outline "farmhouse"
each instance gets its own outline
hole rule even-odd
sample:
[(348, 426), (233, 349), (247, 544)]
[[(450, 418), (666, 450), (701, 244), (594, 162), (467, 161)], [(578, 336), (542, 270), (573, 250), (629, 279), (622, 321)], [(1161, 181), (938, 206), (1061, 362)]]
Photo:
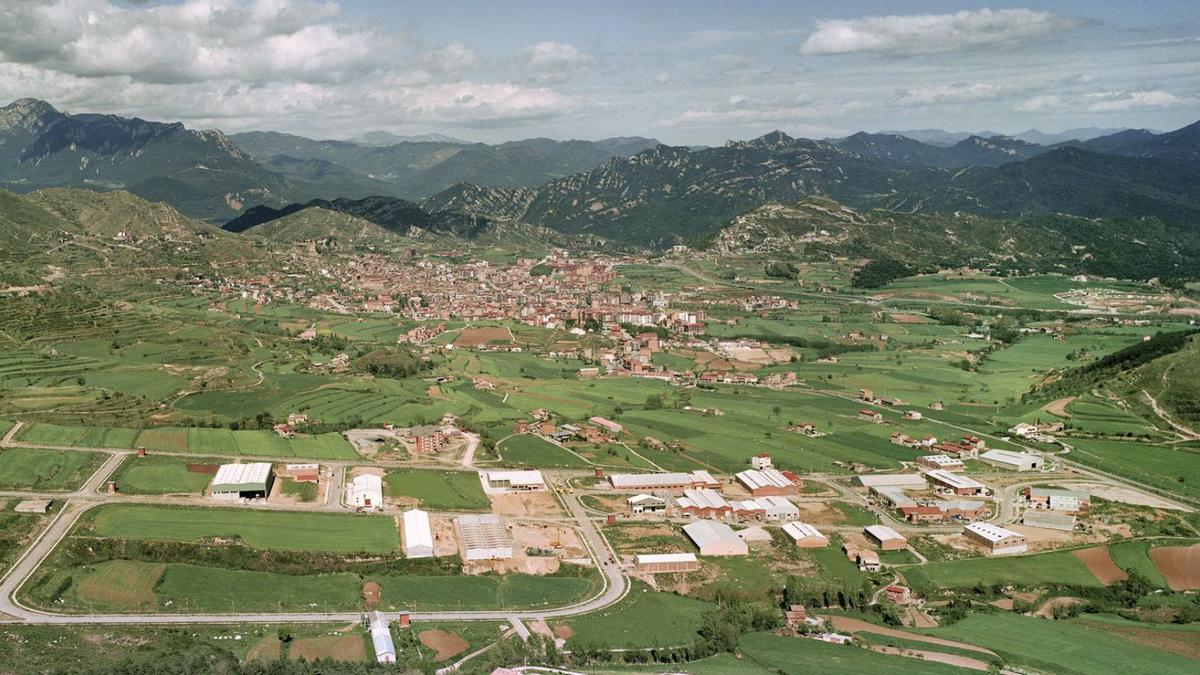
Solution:
[(861, 420), (874, 423), (883, 423), (884, 420), (882, 414), (876, 411), (868, 409), (862, 409), (858, 411), (858, 418)]
[(982, 546), (994, 555), (1022, 553), (1028, 550), (1025, 537), (1020, 534), (986, 522), (975, 522), (965, 526), (963, 533), (969, 541)]
[(427, 454), (436, 453), (442, 446), (445, 440), (445, 436), (441, 428), (433, 425), (421, 425), (412, 427), (407, 431), (405, 438), (415, 445), (414, 450), (417, 454)]
[(751, 456), (750, 463), (753, 469), (760, 471), (772, 468), (773, 464), (771, 456), (765, 453), (762, 453)]
[(1031, 508), (1055, 510), (1072, 513), (1078, 513), (1090, 509), (1090, 496), (1087, 492), (1033, 487), (1026, 487), (1025, 492), (1026, 498)]
[(864, 531), (868, 538), (873, 541), (883, 550), (899, 550), (907, 547), (907, 539), (890, 527), (882, 525), (871, 525), (864, 528)]
[(885, 587), (885, 592), (889, 600), (897, 604), (909, 604), (912, 600), (912, 596), (911, 591), (908, 587), (895, 584)]
[(749, 551), (747, 544), (726, 524), (709, 520), (698, 520), (683, 527), (684, 532), (698, 549), (701, 556), (722, 556), (747, 555)]
[(635, 567), (638, 572), (647, 573), (668, 573), (691, 572), (699, 569), (699, 561), (694, 553), (670, 553), (668, 554), (637, 554), (635, 561)]
[(928, 455), (917, 458), (917, 464), (924, 468), (933, 469), (939, 469), (947, 471), (959, 471), (964, 470), (965, 466), (961, 459), (950, 457), (946, 455)]
[(939, 469), (928, 471), (926, 476), (935, 486), (949, 491), (958, 496), (978, 496), (987, 494), (987, 488), (984, 484), (962, 475)]
[(667, 509), (667, 505), (666, 500), (656, 496), (645, 494), (639, 494), (626, 499), (632, 514), (636, 515), (645, 514), (656, 514), (665, 513)]
[(803, 548), (822, 548), (828, 545), (829, 540), (810, 524), (798, 522), (789, 522), (783, 526), (783, 532), (794, 542), (796, 546)]
[(894, 486), (904, 488), (922, 489), (926, 486), (926, 479), (919, 473), (908, 473), (906, 474), (877, 474), (856, 476), (854, 480), (861, 486), (869, 488), (884, 486)]
[(273, 464), (266, 462), (240, 464), (225, 464), (220, 466), (210, 485), (210, 496), (215, 499), (226, 500), (235, 500), (243, 498), (264, 498), (269, 494), (274, 481)]
[(732, 513), (733, 507), (717, 491), (707, 488), (694, 489), (690, 488), (684, 491), (684, 496), (676, 498), (676, 506), (682, 514), (697, 518), (724, 518)]
[(856, 562), (860, 570), (873, 572), (882, 570), (882, 564), (878, 554), (874, 550), (864, 549), (856, 551), (855, 556)]
[(792, 494), (796, 492), (797, 485), (788, 475), (776, 469), (771, 468), (764, 470), (751, 469), (742, 471), (736, 474), (737, 480), (749, 490), (754, 497), (772, 495), (776, 496)]
[(352, 506), (364, 508), (383, 508), (384, 504), (382, 489), (382, 480), (380, 476), (371, 474), (364, 474), (355, 477), (348, 485), (346, 501)]
[(1031, 453), (1022, 453), (993, 449), (979, 455), (981, 460), (993, 465), (1013, 471), (1026, 471), (1039, 469), (1042, 465), (1042, 457)]
[(594, 416), (589, 418), (589, 422), (606, 430), (617, 435), (623, 431), (623, 426), (618, 423), (599, 416)]
[(1028, 526), (1069, 532), (1074, 530), (1076, 522), (1076, 516), (1069, 513), (1052, 511), (1026, 510), (1022, 517), (1022, 523)]
[(512, 541), (505, 527), (496, 514), (482, 514), (461, 516), (454, 521), (464, 552), (463, 559), (467, 561), (502, 559), (509, 559), (513, 557)]
[(516, 491), (543, 491), (548, 488), (540, 471), (534, 470), (497, 470), (483, 472), (487, 486), (493, 490)]
[(405, 553), (407, 558), (421, 558), (432, 557), (434, 553), (432, 531), (428, 513), (418, 509), (413, 509), (403, 513), (403, 533)]
[(707, 488), (717, 488), (720, 484), (710, 473), (704, 470), (698, 470), (688, 473), (679, 472), (669, 473), (631, 474), (613, 474), (608, 477), (611, 487), (618, 489), (648, 490), (661, 489)]
[(396, 663), (396, 652), (390, 631), (388, 620), (384, 614), (378, 611), (372, 611), (370, 615), (369, 630), (373, 645), (377, 662), (382, 663)]

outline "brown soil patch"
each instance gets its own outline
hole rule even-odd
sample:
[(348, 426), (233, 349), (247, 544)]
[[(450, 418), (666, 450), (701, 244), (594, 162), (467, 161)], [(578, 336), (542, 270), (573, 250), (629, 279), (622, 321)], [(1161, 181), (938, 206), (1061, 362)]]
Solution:
[(1077, 398), (1072, 396), (1055, 400), (1042, 407), (1041, 410), (1062, 418), (1070, 418), (1071, 416), (1066, 407)]
[(380, 602), (382, 589), (379, 583), (371, 581), (364, 584), (362, 591), (365, 602), (368, 608), (373, 607)]
[(492, 342), (513, 342), (515, 338), (507, 327), (500, 327), (471, 327), (462, 329), (454, 341), (454, 346), (485, 346)]
[(323, 658), (344, 662), (365, 661), (366, 653), (363, 637), (357, 634), (343, 636), (326, 636), (301, 639), (293, 641), (288, 652), (289, 659), (296, 660), (314, 661)]
[(925, 324), (930, 322), (930, 320), (923, 316), (908, 314), (889, 314), (888, 316), (892, 322), (899, 324)]
[(1014, 608), (1014, 600), (1010, 598), (1003, 598), (1005, 599), (996, 600), (989, 603), (990, 605), (1006, 611), (1012, 611)]
[(427, 630), (419, 633), (418, 638), (423, 645), (436, 651), (435, 660), (440, 661), (450, 658), (465, 651), (469, 647), (469, 643), (459, 635), (441, 630)]
[(1167, 581), (1170, 588), (1175, 591), (1179, 591), (1200, 589), (1200, 544), (1194, 544), (1190, 546), (1175, 546), (1154, 548), (1150, 550), (1150, 557), (1159, 571)]
[(245, 660), (248, 662), (260, 661), (265, 662), (271, 662), (279, 659), (282, 654), (282, 642), (275, 636), (267, 636), (254, 645), (247, 653)]
[(432, 399), (441, 400), (449, 400), (442, 392), (438, 385), (431, 385), (427, 391), (427, 396)]
[(569, 640), (574, 634), (574, 630), (569, 625), (561, 624), (553, 627), (553, 632), (556, 638), (563, 640)]
[(1112, 559), (1106, 545), (1087, 549), (1077, 550), (1073, 553), (1103, 585), (1108, 585), (1126, 579), (1127, 575)]
[(493, 512), (500, 515), (521, 517), (530, 516), (553, 516), (562, 515), (562, 510), (552, 494), (548, 491), (542, 492), (516, 493), (500, 495), (495, 495), (490, 497)]
[(922, 635), (879, 626), (859, 619), (841, 616), (830, 616), (825, 618), (831, 622), (834, 628), (839, 631), (850, 632), (864, 632), (914, 641), (977, 652), (992, 655), (996, 654), (990, 650), (971, 644)]
[(1087, 621), (1086, 625), (1118, 635), (1133, 642), (1179, 655), (1194, 660), (1200, 660), (1200, 640), (1197, 641), (1195, 632), (1158, 630), (1133, 626), (1121, 626), (1105, 623)]
[(980, 660), (968, 657), (924, 650), (915, 650), (884, 646), (871, 646), (870, 651), (886, 654), (911, 657), (925, 661), (942, 663), (957, 667), (986, 672), (990, 667), (988, 663)]
[(201, 463), (186, 463), (186, 470), (189, 472), (205, 474), (216, 474), (219, 469), (219, 465), (215, 464)]

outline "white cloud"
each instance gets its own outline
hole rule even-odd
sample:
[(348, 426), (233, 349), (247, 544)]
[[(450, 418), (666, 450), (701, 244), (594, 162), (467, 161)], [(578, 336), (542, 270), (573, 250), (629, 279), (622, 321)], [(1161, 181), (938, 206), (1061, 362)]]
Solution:
[(549, 41), (544, 41), (525, 48), (521, 54), (520, 65), (531, 73), (531, 79), (541, 84), (560, 83), (569, 80), (572, 75), (594, 63), (596, 59), (573, 45)]
[(883, 52), (903, 54), (936, 53), (971, 47), (1009, 45), (1045, 38), (1053, 34), (1079, 25), (1079, 21), (1029, 9), (981, 9), (945, 14), (872, 16), (848, 20), (822, 20), (801, 46), (801, 54), (842, 54), (858, 52)]
[(812, 136), (828, 135), (834, 132), (833, 128), (820, 124), (816, 120), (870, 107), (868, 103), (857, 101), (840, 101), (829, 103), (806, 99), (781, 100), (777, 99), (758, 100), (742, 94), (736, 94), (711, 107), (689, 109), (676, 116), (659, 120), (658, 126), (668, 128), (706, 126), (719, 127), (785, 128), (795, 133)]
[(1189, 97), (1183, 97), (1161, 90), (1145, 90), (1129, 92), (1104, 92), (1092, 96), (1099, 99), (1087, 107), (1089, 112), (1119, 112), (1145, 108), (1166, 108), (1196, 103), (1196, 99)]
[(1023, 112), (1046, 112), (1061, 109), (1064, 105), (1062, 97), (1055, 94), (1047, 94), (1045, 95), (1039, 95), (1018, 103), (1014, 107), (1015, 110)]
[(975, 83), (959, 83), (901, 90), (899, 94), (899, 102), (904, 105), (917, 106), (923, 106), (942, 103), (960, 103), (994, 99), (1004, 94), (1004, 88), (986, 83)]

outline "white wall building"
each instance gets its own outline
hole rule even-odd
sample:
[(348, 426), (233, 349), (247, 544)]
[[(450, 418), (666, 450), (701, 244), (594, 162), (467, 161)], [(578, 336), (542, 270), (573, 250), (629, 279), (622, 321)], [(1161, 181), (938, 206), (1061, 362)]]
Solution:
[(685, 535), (698, 547), (700, 556), (722, 556), (747, 555), (749, 551), (748, 546), (727, 524), (710, 520), (698, 520), (683, 527)]
[(365, 508), (382, 509), (384, 505), (382, 486), (382, 480), (380, 476), (371, 474), (364, 474), (353, 478), (347, 487), (346, 498), (347, 503), (356, 507)]
[(496, 514), (462, 515), (455, 522), (459, 537), (463, 547), (463, 558), (467, 561), (502, 559), (509, 559), (513, 557), (512, 541), (504, 525)]
[(1032, 453), (1014, 452), (1005, 450), (993, 449), (980, 455), (979, 459), (990, 464), (1013, 471), (1027, 471), (1039, 469), (1044, 464), (1041, 456)]
[(403, 513), (403, 530), (405, 554), (407, 558), (424, 558), (434, 556), (434, 549), (431, 523), (427, 512), (417, 509), (413, 509)]

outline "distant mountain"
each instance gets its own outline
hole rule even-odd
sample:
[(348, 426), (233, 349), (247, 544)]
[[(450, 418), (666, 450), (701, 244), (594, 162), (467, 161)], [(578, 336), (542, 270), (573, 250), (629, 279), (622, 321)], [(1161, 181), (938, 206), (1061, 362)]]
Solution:
[(1083, 128), (1070, 129), (1056, 133), (1048, 133), (1035, 129), (1030, 129), (1023, 132), (1010, 135), (1014, 138), (1033, 144), (1048, 146), (1071, 141), (1085, 141), (1122, 132), (1125, 128), (1110, 128), (1087, 127)]
[(966, 132), (949, 132), (938, 129), (922, 129), (918, 130), (886, 130), (877, 133), (885, 135), (898, 135), (932, 145), (947, 147), (951, 146), (973, 136), (988, 138), (1001, 135), (997, 132), (988, 131)]
[(136, 195), (122, 190), (103, 192), (73, 188), (50, 188), (27, 194), (25, 199), (62, 219), (74, 231), (110, 238), (122, 233), (131, 238), (166, 234), (176, 239), (194, 238), (199, 235), (224, 235), (216, 226), (185, 216), (167, 204), (149, 202)]
[(433, 194), (460, 182), (496, 187), (532, 187), (555, 178), (594, 168), (615, 157), (628, 156), (654, 146), (658, 141), (642, 138), (614, 138), (597, 141), (561, 141), (539, 138), (490, 145), (457, 141), (401, 142), (389, 145), (365, 145), (344, 141), (319, 141), (279, 132), (251, 132), (233, 135), (232, 140), (250, 156), (267, 166), (287, 169), (296, 160), (319, 160), (331, 163), (344, 172), (341, 177), (348, 189), (356, 187), (347, 174), (356, 173), (365, 181), (377, 181), (387, 185), (374, 193), (418, 197)]
[[(313, 200), (305, 204), (295, 203), (278, 209), (262, 206), (251, 208), (238, 217), (226, 223), (222, 229), (233, 232), (280, 233), (281, 225), (263, 229), (263, 226), (299, 213), (313, 209), (347, 215), (373, 224), (394, 235), (408, 235), (416, 228), (427, 231), (464, 237), (475, 236), (488, 228), (490, 222), (485, 218), (448, 211), (429, 212), (416, 203), (397, 198), (381, 197), (370, 197), (362, 199)], [(294, 218), (287, 222), (308, 226), (303, 220)], [(289, 236), (289, 238), (308, 238), (304, 236)]]
[[(1084, 141), (1122, 131), (1122, 128), (1109, 128), (1087, 127), (1066, 130), (1058, 133), (1048, 133), (1035, 129), (1031, 129), (1006, 136), (1037, 145), (1053, 145), (1070, 141)], [(1006, 135), (994, 131), (950, 132), (938, 129), (922, 129), (920, 130), (893, 130), (878, 132), (882, 134), (903, 136), (928, 144), (947, 147), (973, 136), (988, 138)]]
[(1012, 138), (1003, 136), (985, 138), (978, 136), (970, 136), (950, 146), (936, 146), (899, 135), (871, 134), (861, 132), (836, 142), (841, 146), (863, 157), (884, 160), (906, 166), (956, 168), (971, 166), (992, 166), (1028, 158), (1044, 152), (1045, 148)]
[(387, 146), (405, 142), (416, 143), (437, 143), (460, 144), (471, 144), (472, 142), (441, 134), (435, 133), (416, 135), (398, 135), (383, 131), (371, 131), (351, 139), (356, 144), (371, 146)]
[(1144, 129), (1129, 130), (1079, 143), (1070, 144), (1090, 151), (1162, 160), (1200, 167), (1200, 121), (1174, 131), (1158, 134)]

